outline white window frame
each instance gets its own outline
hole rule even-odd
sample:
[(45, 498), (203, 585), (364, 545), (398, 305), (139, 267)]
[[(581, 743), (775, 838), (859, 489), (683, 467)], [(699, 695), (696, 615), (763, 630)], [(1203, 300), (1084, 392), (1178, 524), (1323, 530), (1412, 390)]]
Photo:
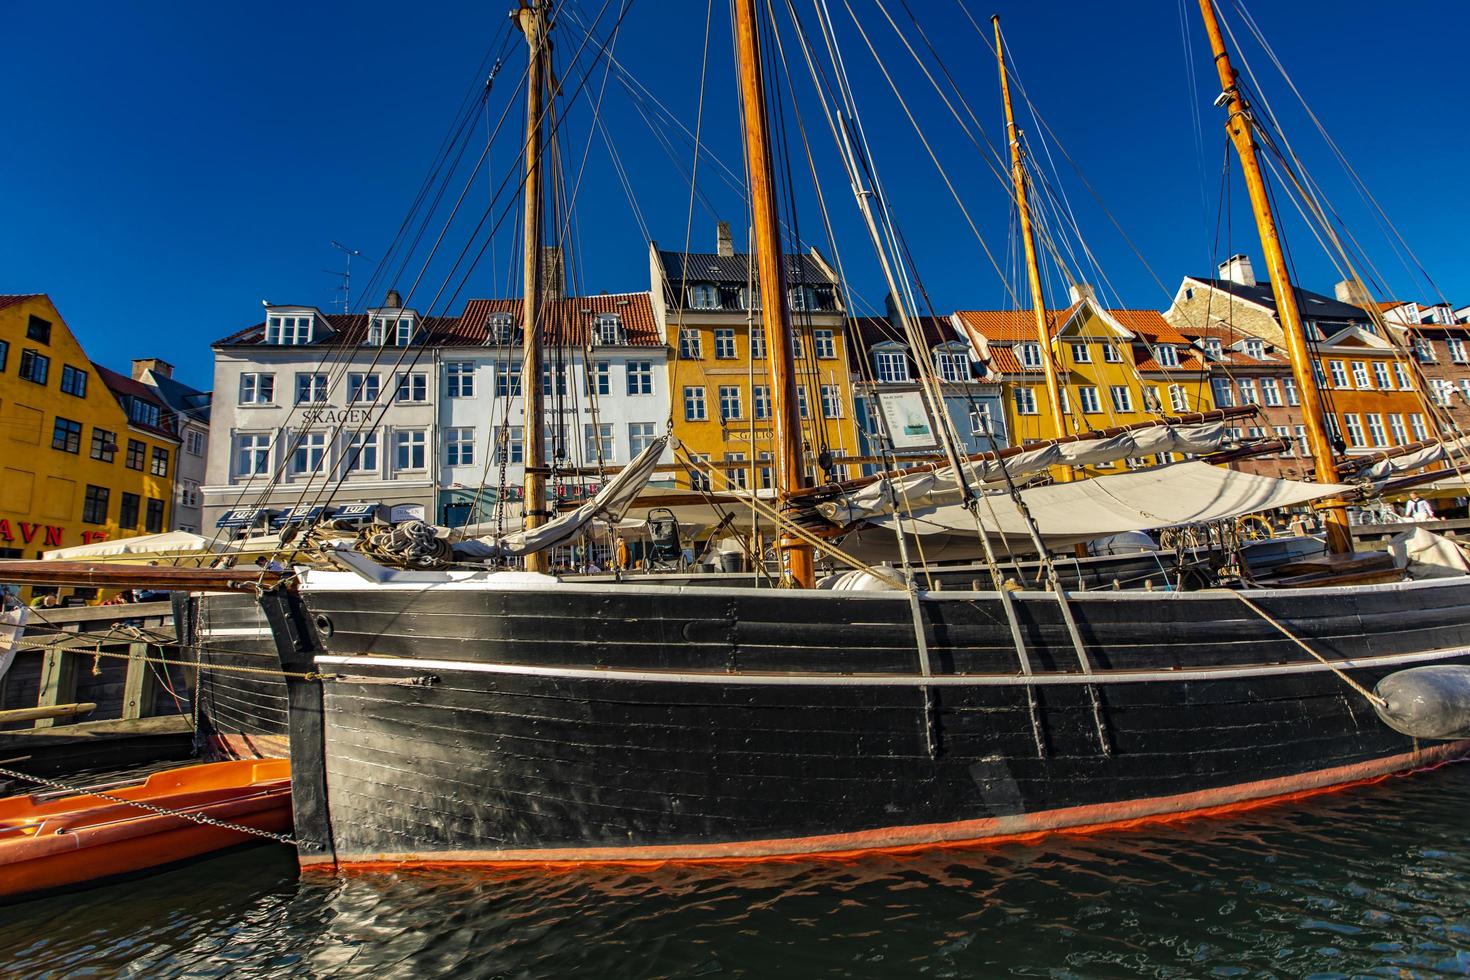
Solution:
[(471, 426), (461, 426), (457, 427), (445, 427), (444, 432), (445, 466), (473, 465), (475, 461), (475, 445), (476, 441), (475, 428)]
[(626, 367), (626, 385), (628, 396), (644, 396), (654, 394), (653, 361), (628, 361)]
[(400, 403), (422, 403), (427, 402), (427, 374), (423, 372), (404, 372), (397, 375), (397, 384), (395, 390), (395, 400)]
[(628, 424), (629, 460), (634, 459), (657, 439), (657, 424), (653, 422), (633, 422)]
[(684, 386), (683, 391), (684, 417), (686, 421), (704, 421), (708, 420), (705, 386)]
[(839, 419), (843, 417), (843, 403), (840, 386), (835, 384), (822, 384), (819, 391), (823, 418), (830, 419)]
[(1012, 395), (1016, 414), (1028, 416), (1039, 414), (1037, 404), (1035, 389), (1030, 386), (1019, 385), (1012, 388)]
[(422, 471), (427, 468), (427, 438), (425, 429), (399, 429), (394, 432), (394, 466), (396, 472)]
[(1103, 411), (1098, 387), (1094, 385), (1078, 385), (1079, 403), (1084, 414), (1099, 414)]
[(270, 372), (248, 372), (240, 374), (240, 386), (239, 405), (275, 405), (275, 374)]
[(813, 333), (815, 355), (819, 359), (836, 359), (835, 331), (829, 329), (815, 329)]
[(679, 358), (684, 359), (702, 359), (702, 339), (700, 331), (696, 328), (682, 327), (679, 334)]
[(297, 434), (292, 452), (291, 473), (296, 476), (306, 476), (318, 474), (325, 470), (327, 459), (327, 442), (326, 433), (321, 431), (307, 431)]
[(1074, 341), (1070, 343), (1073, 363), (1088, 364), (1092, 363), (1092, 359), (1089, 344), (1085, 341)]
[(723, 327), (714, 329), (715, 359), (738, 359), (738, 344), (734, 328)]
[(329, 389), (329, 379), (327, 374), (319, 372), (297, 372), (295, 377), (296, 381), (296, 404), (323, 404), (328, 401)]
[(235, 460), (237, 476), (246, 478), (271, 474), (272, 433), (237, 433), (235, 437)]
[(1116, 385), (1110, 387), (1110, 397), (1114, 410), (1121, 413), (1130, 413), (1134, 411), (1131, 389), (1126, 386)]
[(379, 449), (379, 436), (376, 430), (348, 433), (344, 457), (344, 468), (347, 473), (376, 473), (380, 472)]
[(1172, 344), (1161, 344), (1154, 347), (1155, 358), (1161, 366), (1169, 368), (1178, 367), (1179, 363), (1179, 356), (1177, 346)]
[(717, 388), (721, 422), (743, 419), (743, 401), (741, 389), (738, 385), (722, 385)]
[(1043, 364), (1041, 346), (1038, 342), (1023, 342), (1015, 345), (1016, 355), (1022, 366), (1040, 368)]
[(349, 404), (375, 403), (381, 394), (381, 376), (375, 372), (350, 372), (348, 376), (348, 395), (347, 400)]
[(594, 423), (588, 422), (583, 424), (584, 448), (584, 461), (589, 465), (599, 461), (605, 463), (612, 462), (615, 458), (615, 423), (609, 422)]
[(881, 383), (903, 383), (909, 381), (908, 359), (904, 348), (878, 349), (873, 354), (876, 379)]
[(456, 360), (445, 362), (445, 374), (444, 397), (449, 398), (471, 398), (475, 396), (475, 365), (473, 361)]
[(771, 418), (771, 406), (770, 389), (768, 385), (755, 385), (752, 389), (753, 395), (752, 399), (753, 404), (754, 420), (767, 420)]

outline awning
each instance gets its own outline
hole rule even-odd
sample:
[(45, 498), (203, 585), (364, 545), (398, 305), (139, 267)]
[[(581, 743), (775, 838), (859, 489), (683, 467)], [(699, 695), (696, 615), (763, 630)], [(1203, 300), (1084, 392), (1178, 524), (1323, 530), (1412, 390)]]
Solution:
[(219, 519), (216, 524), (216, 528), (247, 528), (262, 524), (269, 513), (266, 508), (248, 508), (227, 511)]
[(325, 508), (320, 505), (306, 507), (292, 507), (281, 512), (272, 519), (272, 525), (278, 527), (292, 524), (313, 522), (321, 515)]
[(375, 519), (382, 504), (378, 503), (354, 503), (337, 507), (330, 513), (330, 518), (335, 521), (369, 521)]
[(172, 531), (159, 534), (133, 536), (48, 551), (42, 555), (43, 560), (75, 560), (131, 556), (168, 557), (219, 552), (222, 547), (207, 537), (183, 531)]

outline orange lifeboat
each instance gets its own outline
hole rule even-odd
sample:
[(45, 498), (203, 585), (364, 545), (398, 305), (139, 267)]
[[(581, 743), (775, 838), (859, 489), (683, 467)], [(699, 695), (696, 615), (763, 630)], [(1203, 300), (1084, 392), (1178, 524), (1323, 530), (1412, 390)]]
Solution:
[[(258, 839), (243, 831), (196, 822), (189, 816), (203, 817), (273, 833), (286, 833), (292, 825), (289, 766), (288, 760), (243, 760), (189, 766), (153, 774), (139, 784), (107, 790), (105, 796), (84, 794), (62, 797), (39, 794), (0, 799), (0, 901), (152, 869)], [(133, 801), (169, 811), (162, 814), (122, 801)]]

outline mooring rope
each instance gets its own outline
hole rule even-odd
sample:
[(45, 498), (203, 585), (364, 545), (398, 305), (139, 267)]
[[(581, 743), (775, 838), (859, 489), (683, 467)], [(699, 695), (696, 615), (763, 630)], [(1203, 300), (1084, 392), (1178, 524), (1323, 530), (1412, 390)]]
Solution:
[(1311, 656), (1327, 667), (1349, 686), (1375, 706), (1381, 708), (1386, 707), (1387, 702), (1350, 677), (1346, 672), (1314, 650), (1306, 643), (1295, 635), (1284, 625), (1239, 592), (1233, 589), (1222, 589), (1232, 595)]

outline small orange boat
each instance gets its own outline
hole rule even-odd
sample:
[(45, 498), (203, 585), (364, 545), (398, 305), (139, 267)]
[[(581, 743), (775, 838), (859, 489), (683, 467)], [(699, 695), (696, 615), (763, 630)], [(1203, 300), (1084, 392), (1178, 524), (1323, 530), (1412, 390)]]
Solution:
[[(0, 799), (0, 901), (157, 868), (257, 839), (244, 831), (196, 822), (188, 816), (199, 816), (271, 833), (289, 832), (292, 818), (288, 760), (242, 760), (190, 766), (154, 773), (138, 784), (92, 788), (98, 795), (58, 796), (41, 793)], [(122, 801), (134, 801), (170, 811), (162, 814)]]

